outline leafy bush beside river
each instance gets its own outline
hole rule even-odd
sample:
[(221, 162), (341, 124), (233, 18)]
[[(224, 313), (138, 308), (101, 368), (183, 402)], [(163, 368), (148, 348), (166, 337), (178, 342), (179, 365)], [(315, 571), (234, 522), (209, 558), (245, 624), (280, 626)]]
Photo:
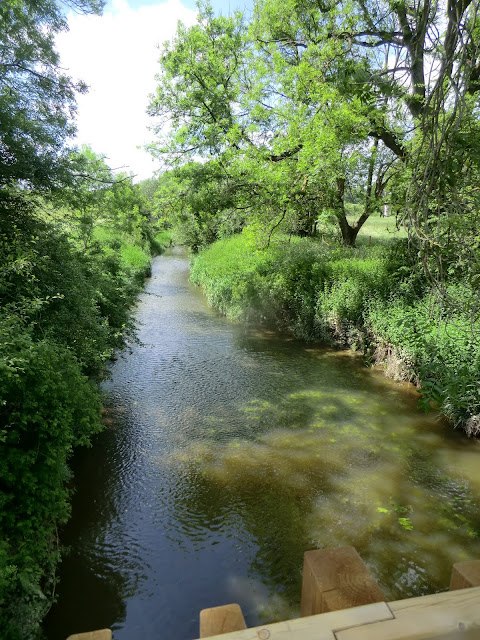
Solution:
[(332, 344), (361, 349), (370, 360), (382, 361), (389, 373), (397, 377), (414, 381), (420, 388), (423, 406), (427, 408), (433, 403), (456, 425), (462, 425), (470, 435), (480, 431), (480, 390), (478, 378), (480, 367), (480, 343), (471, 339), (471, 319), (458, 311), (455, 316), (444, 316), (422, 274), (414, 268), (404, 240), (389, 245), (356, 248), (329, 247), (309, 238), (277, 237), (267, 247), (247, 228), (242, 234), (218, 241), (199, 254), (193, 262), (191, 276), (193, 282), (203, 287), (211, 304), (230, 318), (262, 323), (292, 332), (297, 337), (309, 340), (318, 339)]
[(2, 640), (33, 637), (38, 624), (48, 607), (55, 589), (55, 567), (60, 555), (57, 529), (69, 516), (68, 459), (75, 446), (89, 444), (91, 436), (102, 429), (100, 396), (96, 382), (104, 376), (107, 358), (134, 331), (129, 309), (150, 268), (150, 245), (138, 230), (129, 234), (107, 227), (96, 226), (92, 243), (85, 249), (72, 232), (67, 234), (39, 213), (38, 204), (21, 194), (2, 191), (0, 195), (0, 469), (0, 625)]

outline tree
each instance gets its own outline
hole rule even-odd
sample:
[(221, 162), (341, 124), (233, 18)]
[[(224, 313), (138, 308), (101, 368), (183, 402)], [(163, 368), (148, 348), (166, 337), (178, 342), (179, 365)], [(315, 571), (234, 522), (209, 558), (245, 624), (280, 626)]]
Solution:
[(132, 177), (123, 173), (115, 175), (101, 154), (96, 154), (88, 145), (83, 145), (81, 149), (72, 151), (67, 157), (70, 170), (69, 180), (61, 190), (56, 190), (47, 197), (53, 204), (55, 221), (63, 223), (69, 232), (81, 240), (85, 251), (92, 245), (94, 228), (100, 223), (104, 226), (112, 228), (116, 232), (132, 235), (146, 224), (150, 217), (146, 199), (141, 192), (140, 186), (133, 183)]
[(107, 195), (107, 191), (115, 184), (115, 178), (102, 156), (94, 153), (90, 147), (83, 145), (80, 150), (73, 151), (67, 156), (71, 171), (68, 182), (64, 184), (62, 189), (54, 191), (51, 197), (57, 217), (60, 210), (63, 214), (62, 218), (74, 235), (79, 235), (85, 251), (92, 241), (93, 231), (96, 223), (100, 217), (105, 215), (103, 208)]
[[(19, 185), (41, 189), (51, 188), (69, 179), (68, 160), (65, 150), (66, 141), (74, 134), (75, 93), (87, 90), (84, 82), (75, 82), (64, 73), (59, 65), (59, 56), (54, 47), (54, 38), (57, 33), (67, 28), (66, 20), (60, 4), (54, 0), (3, 0), (0, 7), (0, 186)], [(99, 13), (103, 5), (102, 0), (67, 0), (66, 6), (83, 13)]]
[[(321, 210), (331, 209), (336, 217), (345, 244), (352, 245), (362, 225), (387, 192), (401, 193), (401, 189), (389, 187), (395, 177), (420, 166), (418, 148), (437, 138), (435, 131), (452, 101), (466, 104), (461, 95), (475, 96), (479, 88), (480, 71), (476, 41), (476, 6), (469, 0), (422, 3), (357, 0), (339, 3), (328, 0), (257, 0), (252, 23), (247, 27), (239, 14), (228, 18), (214, 16), (209, 4), (200, 4), (199, 23), (190, 29), (181, 26), (173, 43), (165, 47), (161, 62), (163, 72), (149, 112), (171, 117), (171, 138), (157, 146), (157, 152), (168, 154), (178, 162), (193, 154), (221, 158), (226, 170), (248, 175), (253, 209), (276, 196), (274, 206), (279, 216), (286, 216), (289, 209), (297, 219), (297, 228), (306, 233)], [(363, 174), (363, 213), (353, 225), (345, 216), (344, 194), (359, 183)], [(404, 190), (401, 202), (393, 203), (403, 207), (406, 195)]]
[(189, 246), (195, 251), (221, 237), (242, 229), (244, 224), (239, 185), (234, 178), (226, 174), (220, 163), (215, 160), (203, 163), (191, 162), (166, 173), (159, 179), (156, 194), (156, 206), (164, 224), (175, 228), (178, 241)]
[[(153, 149), (154, 153), (167, 154), (176, 165), (197, 155), (218, 159), (226, 174), (237, 183), (243, 210), (247, 201), (252, 211), (262, 211), (263, 219), (276, 225), (287, 221), (292, 232), (304, 234), (315, 233), (315, 220), (327, 209), (334, 212), (346, 244), (354, 244), (356, 235), (372, 209), (373, 195), (381, 193), (385, 174), (375, 142), (370, 151), (365, 143), (370, 128), (362, 103), (356, 95), (346, 99), (338, 88), (325, 82), (311, 82), (311, 74), (318, 76), (310, 58), (292, 55), (275, 41), (260, 39), (265, 27), (258, 16), (248, 32), (239, 13), (229, 18), (214, 16), (210, 6), (201, 4), (199, 23), (190, 29), (180, 26), (175, 41), (165, 47), (161, 60), (163, 72), (149, 109), (152, 115), (163, 116), (156, 130), (160, 132), (166, 117), (170, 118), (170, 135)], [(370, 155), (364, 214), (355, 227), (350, 227), (345, 213), (344, 200), (347, 173), (365, 158), (365, 153)], [(373, 187), (374, 174), (378, 182)]]
[[(305, 81), (301, 83), (302, 91), (318, 85), (334, 88), (349, 105), (357, 98), (368, 125), (367, 138), (382, 144), (399, 160), (396, 164), (398, 207), (404, 210), (404, 219), (420, 251), (428, 273), (427, 254), (431, 255), (433, 246), (475, 246), (472, 235), (472, 212), (479, 209), (472, 199), (473, 176), (478, 170), (478, 157), (471, 142), (477, 139), (478, 119), (475, 114), (478, 104), (480, 61), (478, 42), (478, 6), (470, 0), (449, 0), (445, 2), (377, 1), (360, 0), (341, 4), (332, 2), (259, 0), (256, 6), (256, 37), (271, 57), (275, 55), (300, 71), (303, 67)], [(375, 191), (381, 194), (383, 182), (393, 175), (387, 168), (391, 158), (377, 174)], [(451, 243), (460, 218), (465, 225), (465, 240)], [(367, 200), (372, 193), (369, 179), (366, 191)], [(465, 191), (466, 181), (470, 186), (468, 198)], [(302, 78), (298, 72), (294, 77), (298, 83)], [(472, 254), (468, 260), (473, 265), (474, 258)], [(463, 214), (458, 208), (463, 202)]]

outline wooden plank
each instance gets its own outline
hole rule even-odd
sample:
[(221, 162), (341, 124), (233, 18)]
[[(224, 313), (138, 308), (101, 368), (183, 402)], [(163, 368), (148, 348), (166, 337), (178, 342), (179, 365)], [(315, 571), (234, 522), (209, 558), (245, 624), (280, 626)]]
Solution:
[(461, 589), (480, 586), (480, 560), (474, 561), (467, 561), (454, 564), (452, 571), (450, 586), (450, 591)]
[(237, 604), (230, 604), (228, 605), (205, 609), (200, 612), (200, 638), (205, 638), (217, 635), (245, 629), (247, 628), (245, 622), (240, 606)]
[(455, 591), (451, 592), (448, 591), (440, 593), (399, 600), (387, 603), (394, 614), (396, 618), (408, 616), (418, 611), (423, 611), (427, 608), (433, 611), (437, 608), (445, 606), (451, 609), (457, 607), (468, 606), (469, 602), (476, 599), (480, 603), (480, 587), (474, 587), (464, 591), (464, 593)]
[(346, 610), (338, 611), (265, 625), (225, 634), (217, 637), (226, 640), (335, 640), (335, 629), (343, 629), (353, 626), (363, 625), (377, 621), (392, 619), (393, 615), (386, 604), (382, 602)]
[(112, 640), (112, 631), (109, 629), (100, 630), (82, 633), (70, 635), (66, 640)]
[(301, 616), (308, 616), (336, 610), (385, 601), (385, 598), (377, 583), (353, 547), (342, 547), (335, 549), (327, 549), (308, 551), (304, 554), (304, 561), (301, 606)]
[(374, 623), (336, 632), (336, 640), (422, 640), (437, 638), (452, 637), (468, 638), (472, 633), (480, 634), (480, 587), (477, 587), (394, 602), (388, 604), (394, 616), (393, 620)]

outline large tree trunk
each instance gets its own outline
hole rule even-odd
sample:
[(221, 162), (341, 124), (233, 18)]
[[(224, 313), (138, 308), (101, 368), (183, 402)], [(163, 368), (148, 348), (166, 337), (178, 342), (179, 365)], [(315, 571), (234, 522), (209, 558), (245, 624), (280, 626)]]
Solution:
[(360, 225), (359, 224), (360, 220), (364, 217), (364, 213), (354, 226), (351, 226), (348, 221), (346, 216), (344, 200), (345, 188), (345, 177), (337, 177), (337, 185), (335, 210), (342, 236), (343, 245), (349, 247), (355, 247), (356, 238), (361, 227), (366, 219), (362, 221)]
[[(373, 146), (368, 169), (367, 189), (366, 190), (364, 211), (357, 221), (352, 225), (350, 225), (346, 216), (344, 202), (345, 182), (345, 178), (337, 178), (337, 184), (336, 205), (337, 217), (341, 231), (344, 246), (355, 247), (356, 239), (360, 230), (373, 211), (375, 199), (373, 191), (373, 181), (375, 162), (378, 149), (378, 139), (376, 139)], [(375, 196), (378, 198), (383, 190), (382, 178), (378, 175), (375, 188)]]
[(347, 247), (355, 247), (356, 243), (356, 239), (358, 234), (359, 229), (357, 229), (349, 225), (347, 220), (346, 228), (342, 230), (342, 235), (343, 245)]

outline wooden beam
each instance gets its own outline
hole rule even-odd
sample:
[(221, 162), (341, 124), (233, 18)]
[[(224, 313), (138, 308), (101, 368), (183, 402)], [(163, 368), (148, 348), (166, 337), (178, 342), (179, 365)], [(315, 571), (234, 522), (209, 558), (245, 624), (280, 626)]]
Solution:
[(342, 547), (335, 549), (328, 549), (308, 551), (304, 554), (304, 562), (301, 607), (301, 616), (309, 616), (379, 602), (384, 602), (386, 599), (372, 575), (353, 547)]
[(450, 586), (450, 591), (467, 588), (480, 586), (480, 560), (470, 561), (460, 562), (453, 565)]
[(100, 630), (70, 635), (66, 640), (112, 640), (112, 631), (109, 629)]
[(394, 616), (393, 620), (363, 625), (339, 631), (335, 630), (335, 640), (448, 640), (477, 640), (480, 627), (480, 588), (471, 588), (407, 599), (388, 603), (390, 609)]
[(383, 602), (275, 623), (230, 633), (215, 640), (425, 640), (478, 640), (480, 625), (480, 587), (465, 589), (387, 603)]
[(267, 623), (261, 626), (250, 628), (220, 636), (214, 640), (336, 640), (334, 632), (338, 629), (367, 624), (379, 621), (393, 619), (393, 615), (386, 603), (382, 602), (346, 610), (332, 612), (320, 615), (294, 619), (276, 623)]
[(230, 632), (243, 630), (247, 629), (241, 609), (237, 603), (201, 610), (200, 615), (200, 638), (205, 638)]

